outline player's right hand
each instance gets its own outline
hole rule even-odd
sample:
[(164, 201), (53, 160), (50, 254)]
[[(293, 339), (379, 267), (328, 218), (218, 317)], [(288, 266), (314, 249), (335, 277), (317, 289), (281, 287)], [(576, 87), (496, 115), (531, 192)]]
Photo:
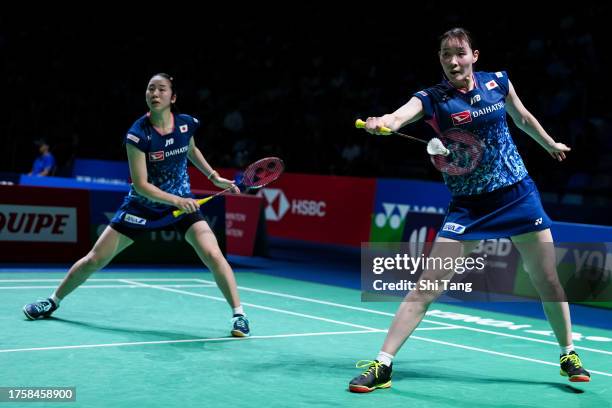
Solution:
[(386, 132), (382, 132), (381, 129), (382, 128), (386, 126), (382, 118), (383, 117), (368, 117), (365, 124), (365, 130), (369, 133), (376, 135), (387, 135), (390, 133)]
[(198, 211), (200, 206), (197, 201), (196, 199), (190, 198), (178, 197), (177, 201), (176, 201), (175, 205), (178, 209), (182, 210), (186, 213), (192, 213)]

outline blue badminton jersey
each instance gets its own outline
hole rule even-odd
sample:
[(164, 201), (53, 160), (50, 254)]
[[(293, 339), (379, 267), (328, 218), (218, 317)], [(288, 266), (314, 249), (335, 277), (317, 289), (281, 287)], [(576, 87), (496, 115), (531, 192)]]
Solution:
[(518, 182), (527, 176), (527, 171), (510, 134), (506, 119), (505, 98), (509, 90), (509, 81), (506, 71), (492, 73), (484, 72), (474, 72), (475, 88), (467, 93), (460, 92), (446, 80), (432, 87), (415, 93), (414, 96), (420, 99), (423, 105), (424, 119), (439, 133), (452, 128), (458, 128), (469, 131), (484, 142), (483, 158), (477, 168), (469, 174), (458, 176), (442, 175), (453, 196), (474, 195), (493, 191)]
[[(164, 191), (177, 196), (186, 197), (191, 197), (190, 182), (187, 170), (187, 157), (190, 140), (199, 126), (199, 121), (191, 116), (183, 114), (174, 114), (174, 129), (172, 133), (162, 136), (152, 125), (147, 114), (138, 119), (130, 128), (125, 138), (125, 142), (134, 146), (145, 153), (148, 178), (149, 182)], [(131, 203), (146, 207), (153, 210), (163, 210), (171, 207), (166, 204), (155, 202), (139, 194), (132, 185), (129, 193), (124, 203)]]

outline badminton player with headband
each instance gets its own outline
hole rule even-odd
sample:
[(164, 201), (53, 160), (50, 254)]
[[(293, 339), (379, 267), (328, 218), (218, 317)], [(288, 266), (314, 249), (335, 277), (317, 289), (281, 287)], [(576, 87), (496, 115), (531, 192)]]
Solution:
[[(160, 72), (149, 80), (145, 95), (149, 111), (135, 122), (124, 137), (132, 182), (130, 191), (119, 209), (88, 254), (76, 262), (50, 298), (27, 304), (23, 309), (26, 317), (33, 320), (50, 316), (57, 309), (64, 298), (88, 279), (91, 274), (99, 270), (140, 237), (153, 229), (171, 225), (184, 235), (185, 239), (194, 249), (202, 261), (212, 272), (219, 288), (233, 311), (231, 322), (231, 335), (244, 338), (250, 334), (249, 324), (241, 304), (233, 271), (221, 252), (216, 237), (199, 210), (199, 203), (192, 196), (187, 168), (188, 159), (217, 187), (239, 193), (238, 187), (230, 180), (221, 177), (211, 167), (195, 144), (193, 136), (200, 125), (198, 120), (192, 116), (172, 112), (177, 96), (173, 77)], [(176, 209), (183, 211), (182, 215), (175, 217), (170, 213)]]
[[(590, 380), (590, 375), (582, 366), (582, 362), (574, 350), (569, 308), (557, 275), (550, 220), (543, 209), (536, 186), (529, 176), (510, 134), (506, 120), (507, 112), (518, 127), (536, 141), (556, 160), (563, 161), (570, 150), (566, 145), (554, 141), (521, 102), (506, 72), (473, 72), (473, 66), (479, 58), (479, 51), (473, 48), (470, 34), (460, 27), (448, 31), (440, 37), (439, 60), (445, 76), (441, 83), (415, 93), (407, 103), (391, 114), (368, 118), (363, 127), (372, 134), (388, 134), (422, 118), (426, 120), (440, 136), (455, 129), (472, 134), (482, 142), (482, 151), (469, 160), (468, 171), (454, 172), (438, 164), (452, 197), (443, 225), (439, 231), (430, 257), (440, 256), (451, 247), (452, 256), (467, 256), (480, 240), (508, 237), (515, 243), (531, 280), (543, 301), (543, 308), (561, 349), (560, 373), (575, 382)], [(375, 360), (361, 360), (356, 365), (366, 370), (349, 382), (349, 390), (355, 392), (365, 392), (391, 387), (392, 360), (423, 318), (429, 306), (443, 291), (419, 291), (418, 287), (408, 294), (397, 311), (378, 356)], [(450, 279), (454, 272), (445, 270), (425, 270), (421, 279)], [(441, 138), (443, 147), (431, 152), (446, 158), (448, 142)]]

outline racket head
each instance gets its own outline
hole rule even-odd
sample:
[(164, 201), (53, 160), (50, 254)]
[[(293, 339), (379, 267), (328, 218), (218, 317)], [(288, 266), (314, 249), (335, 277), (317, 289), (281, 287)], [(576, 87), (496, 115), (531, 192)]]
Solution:
[(246, 189), (258, 189), (263, 187), (276, 180), (283, 172), (285, 168), (283, 160), (277, 157), (266, 157), (255, 162), (248, 166), (243, 173), (241, 184)]
[(484, 143), (472, 133), (466, 130), (457, 128), (451, 128), (442, 133), (439, 137), (443, 144), (450, 152), (448, 156), (438, 155), (432, 155), (431, 160), (434, 166), (440, 171), (449, 175), (454, 176), (464, 175), (472, 172), (479, 165), (483, 155), (484, 149)]

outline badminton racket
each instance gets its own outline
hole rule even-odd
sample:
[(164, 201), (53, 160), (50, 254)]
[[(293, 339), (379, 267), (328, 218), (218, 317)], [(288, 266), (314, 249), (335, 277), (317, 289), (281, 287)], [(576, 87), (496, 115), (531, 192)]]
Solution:
[[(384, 135), (395, 135), (425, 144), (432, 163), (438, 170), (449, 175), (455, 176), (467, 174), (473, 171), (481, 161), (484, 149), (484, 143), (470, 132), (459, 128), (452, 128), (445, 131), (428, 141), (423, 139), (392, 130), (383, 126), (377, 130)], [(356, 128), (364, 129), (366, 124), (363, 120), (357, 119), (355, 123)]]

